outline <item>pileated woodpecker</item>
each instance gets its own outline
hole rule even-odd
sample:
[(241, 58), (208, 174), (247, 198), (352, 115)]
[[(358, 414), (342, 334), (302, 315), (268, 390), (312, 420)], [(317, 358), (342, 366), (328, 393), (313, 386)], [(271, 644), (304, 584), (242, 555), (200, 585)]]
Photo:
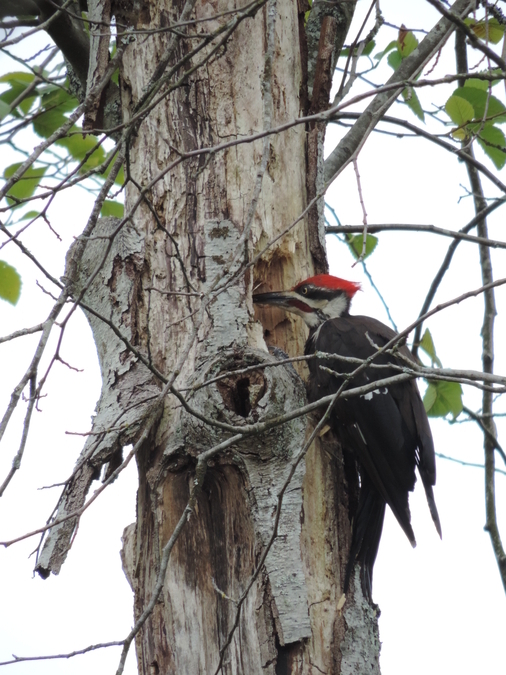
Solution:
[[(357, 511), (354, 516), (351, 550), (343, 587), (346, 593), (354, 564), (359, 562), (363, 593), (371, 600), (373, 570), (382, 530), (386, 503), (390, 507), (413, 547), (416, 543), (410, 520), (408, 493), (414, 489), (417, 466), (423, 483), (431, 515), (440, 536), (441, 528), (432, 488), (436, 479), (435, 456), (430, 426), (416, 383), (411, 379), (380, 388), (360, 396), (337, 399), (331, 424), (344, 445), (352, 450), (359, 462), (361, 483)], [(301, 316), (311, 330), (305, 348), (306, 356), (317, 352), (367, 359), (396, 336), (395, 332), (374, 318), (349, 315), (350, 302), (361, 285), (329, 275), (323, 274), (309, 278), (287, 291), (258, 294), (253, 296), (254, 303), (272, 305)], [(357, 369), (357, 364), (332, 358), (308, 359), (310, 374), (308, 393), (311, 402), (337, 392), (344, 380), (342, 374), (348, 374)], [(388, 364), (406, 365), (393, 354), (380, 353), (372, 362), (384, 368), (368, 367), (360, 371), (346, 386), (358, 387), (399, 373)], [(406, 346), (396, 348), (400, 355), (415, 360)]]

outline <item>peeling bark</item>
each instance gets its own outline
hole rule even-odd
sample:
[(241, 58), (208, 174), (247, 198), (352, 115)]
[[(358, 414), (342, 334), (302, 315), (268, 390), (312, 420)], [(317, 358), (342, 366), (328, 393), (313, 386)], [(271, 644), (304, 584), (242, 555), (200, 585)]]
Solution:
[[(310, 101), (309, 114), (314, 114), (326, 110), (329, 105), (331, 86), (338, 57), (353, 17), (355, 2), (342, 2), (332, 3), (314, 2), (307, 24), (308, 66), (308, 92)], [(308, 201), (312, 200), (319, 194), (323, 195), (324, 188), (323, 153), (326, 123), (311, 123), (308, 128), (307, 151), (307, 175), (306, 180)], [(310, 251), (316, 273), (328, 273), (328, 264), (326, 256), (325, 237), (324, 197), (322, 196), (311, 209), (308, 214), (308, 227)]]
[[(163, 599), (136, 640), (143, 673), (156, 665), (160, 672), (215, 672), (220, 649), (232, 630), (236, 613), (235, 604), (252, 575), (273, 528), (278, 493), (287, 473), (287, 464), (303, 444), (305, 421), (299, 420), (259, 438), (253, 437), (217, 459), (208, 471), (196, 511), (175, 546), (164, 585)], [(150, 266), (145, 284), (161, 289), (212, 293), (227, 272), (242, 267), (246, 243), (251, 252), (258, 250), (296, 219), (305, 206), (304, 130), (296, 129), (285, 135), (271, 138), (260, 199), (245, 243), (243, 235), (262, 151), (262, 142), (238, 146), (205, 160), (194, 159), (182, 165), (155, 186), (148, 196), (166, 232), (156, 227), (147, 208), (142, 207), (137, 222), (142, 224)], [(262, 8), (256, 17), (239, 26), (222, 57), (209, 65), (167, 101), (167, 114), (156, 111), (143, 124), (131, 150), (131, 169), (138, 184), (143, 185), (152, 177), (152, 172), (184, 152), (262, 130), (265, 118), (262, 103), (266, 10)], [(169, 372), (188, 337), (191, 321), (197, 334), (176, 383), (189, 388), (218, 373), (269, 359), (260, 325), (253, 320), (250, 295), (254, 278), (249, 272), (214, 297), (200, 325), (197, 321), (198, 299), (151, 292), (149, 312), (142, 316), (152, 361), (164, 372)], [(293, 479), (283, 507), (279, 534), (242, 608), (241, 617), (224, 660), (225, 672), (276, 673), (277, 646), (306, 640), (310, 634), (306, 585), (300, 550), (303, 463)], [(136, 615), (140, 614), (153, 589), (161, 547), (165, 544), (188, 501), (195, 457), (224, 437), (221, 431), (207, 427), (169, 400), (155, 443), (138, 458), (140, 481), (137, 528), (126, 537), (126, 550), (135, 549), (132, 578), (136, 593)], [(187, 399), (190, 405), (208, 417), (240, 425), (300, 406), (306, 395), (294, 369), (272, 367), (247, 378), (231, 379), (197, 391)], [(300, 63), (287, 56), (298, 42), (298, 18), (292, 3), (284, 3), (277, 19), (272, 69), (273, 125), (299, 115)], [(303, 222), (266, 253), (254, 277), (296, 281), (301, 274), (311, 273), (304, 256), (308, 245)], [(162, 39), (155, 37), (148, 48), (155, 50), (146, 59), (146, 45), (133, 45), (127, 52), (123, 76), (125, 99), (135, 103), (143, 93), (150, 69), (138, 69), (138, 62), (155, 63), (163, 48)], [(302, 352), (305, 334), (293, 331), (276, 342), (292, 353)], [(227, 9), (227, 4), (196, 6), (197, 18)], [(150, 23), (154, 26), (163, 10), (175, 19), (175, 8), (150, 6)], [(217, 24), (211, 20), (204, 28), (208, 32)], [(173, 59), (183, 54), (179, 46)]]
[[(293, 356), (302, 354), (307, 333), (300, 320), (265, 308), (255, 318), (251, 298), (253, 288), (277, 289), (292, 285), (326, 265), (323, 238), (313, 238), (306, 219), (292, 226), (307, 205), (307, 135), (301, 127), (252, 143), (244, 143), (211, 154), (176, 160), (192, 151), (247, 136), (298, 117), (305, 103), (299, 14), (292, 0), (265, 3), (238, 26), (229, 41), (198, 69), (189, 70), (214, 48), (212, 44), (178, 70), (185, 81), (146, 115), (129, 142), (125, 212), (129, 213), (143, 189), (141, 203), (116, 237), (104, 265), (85, 296), (102, 368), (103, 386), (93, 430), (74, 475), (64, 493), (59, 514), (67, 514), (80, 505), (102, 464), (115, 461), (124, 444), (137, 441), (151, 401), (163, 387), (139, 356), (175, 385), (169, 389), (159, 421), (136, 456), (139, 474), (137, 521), (124, 531), (122, 562), (135, 596), (134, 614), (137, 621), (154, 595), (164, 548), (187, 509), (199, 458), (240, 429), (299, 408), (305, 402), (304, 368), (278, 364), (281, 351), (267, 351), (268, 343)], [(175, 546), (153, 611), (135, 637), (140, 673), (215, 673), (222, 658), (222, 672), (249, 674), (379, 672), (376, 616), (362, 596), (342, 598), (341, 583), (350, 545), (350, 515), (356, 506), (357, 478), (355, 463), (328, 434), (317, 440), (296, 467), (281, 504), (277, 536), (273, 539), (279, 501), (291, 468), (308, 438), (305, 418), (299, 418), (259, 435), (250, 434), (208, 461), (203, 484)], [(144, 102), (158, 64), (166, 57), (168, 69), (186, 54), (194, 42), (182, 39), (167, 52), (168, 34), (156, 32), (133, 39), (126, 49), (120, 75), (124, 119), (130, 120), (140, 102)], [(183, 2), (143, 2), (133, 16), (130, 5), (121, 2), (122, 21), (129, 16), (136, 29), (157, 28), (179, 20)], [(71, 520), (52, 530), (38, 564), (40, 574), (58, 572), (68, 550), (76, 522)], [(119, 223), (105, 218), (87, 244), (75, 291), (78, 295), (103, 255), (107, 238)], [(209, 34), (224, 21), (215, 15), (236, 9), (232, 0), (196, 3), (193, 17), (209, 21), (193, 24), (194, 35)], [(318, 101), (328, 98), (329, 68), (333, 67), (334, 49), (322, 49)], [(109, 318), (137, 350), (136, 357), (93, 312)], [(232, 372), (253, 364), (260, 368), (244, 374)], [(237, 603), (251, 583), (250, 589), (237, 616)], [(310, 179), (318, 184), (321, 161)], [(152, 182), (173, 161), (173, 168)], [(247, 264), (263, 250), (254, 267)]]
[(87, 81), (87, 95), (85, 115), (83, 126), (84, 131), (103, 127), (104, 123), (103, 107), (105, 103), (107, 90), (103, 91), (101, 96), (97, 98), (90, 98), (89, 93), (93, 88), (104, 76), (109, 60), (110, 29), (107, 27), (111, 20), (111, 0), (88, 0), (88, 19), (90, 23), (90, 52)]
[[(129, 351), (125, 345), (101, 319), (88, 312), (87, 317), (90, 323), (98, 353), (102, 377), (102, 390), (93, 421), (93, 434), (89, 435), (71, 477), (64, 488), (54, 520), (60, 520), (82, 507), (92, 482), (100, 477), (102, 467), (110, 462), (115, 462), (122, 453), (122, 448), (136, 439), (153, 397), (159, 393), (159, 387), (150, 371)], [(103, 266), (84, 297), (84, 301), (94, 310), (111, 321), (132, 344), (138, 344), (138, 337), (135, 317), (139, 293), (138, 274), (143, 265), (143, 243), (134, 227), (126, 226), (117, 236)], [(78, 519), (72, 518), (52, 528), (47, 536), (36, 566), (36, 571), (45, 578), (52, 572), (58, 574), (70, 547)], [(83, 285), (95, 269), (104, 249), (104, 243), (120, 222), (114, 218), (105, 218), (98, 221), (92, 239), (88, 241), (78, 269), (78, 275), (73, 290), (75, 298), (79, 295)], [(73, 252), (80, 242), (76, 242), (67, 254), (67, 268), (73, 265)]]

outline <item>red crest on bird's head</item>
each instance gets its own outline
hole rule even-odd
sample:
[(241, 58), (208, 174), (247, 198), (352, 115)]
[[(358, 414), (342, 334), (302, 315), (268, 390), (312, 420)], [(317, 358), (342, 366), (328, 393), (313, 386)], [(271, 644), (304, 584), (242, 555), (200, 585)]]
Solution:
[(327, 274), (321, 274), (309, 278), (297, 284), (292, 290), (297, 291), (302, 286), (309, 284), (319, 288), (327, 288), (331, 290), (343, 290), (351, 299), (357, 291), (361, 289), (361, 284), (354, 282), (345, 280), (335, 276)]

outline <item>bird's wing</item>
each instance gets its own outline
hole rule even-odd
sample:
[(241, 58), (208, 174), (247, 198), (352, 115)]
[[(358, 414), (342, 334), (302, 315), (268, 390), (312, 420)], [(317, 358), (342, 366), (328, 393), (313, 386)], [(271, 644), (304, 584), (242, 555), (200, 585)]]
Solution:
[[(416, 385), (412, 382), (402, 382), (362, 396), (340, 401), (337, 409), (340, 422), (345, 425), (352, 440), (353, 449), (376, 490), (389, 505), (411, 543), (416, 544), (410, 521), (408, 493), (414, 489), (416, 460), (420, 456), (422, 478), (433, 517), (434, 513), (427, 489), (432, 493), (434, 451), (427, 419)], [(381, 347), (396, 335), (392, 330), (380, 322), (369, 317), (349, 316), (331, 320), (322, 325), (314, 342), (314, 350), (365, 359), (376, 351), (374, 345)], [(343, 380), (319, 368), (320, 362), (311, 361), (310, 397), (313, 401), (337, 390)], [(349, 382), (349, 388), (394, 375), (396, 371), (387, 367), (396, 359), (389, 355), (380, 355), (374, 362), (386, 367), (382, 369), (368, 368)], [(340, 373), (351, 373), (357, 365), (327, 359), (323, 365)]]
[(411, 399), (413, 410), (413, 415), (416, 422), (419, 441), (418, 469), (423, 483), (430, 512), (437, 531), (440, 537), (442, 537), (442, 530), (433, 492), (433, 487), (436, 482), (436, 475), (435, 454), (431, 431), (426, 413), (416, 385), (412, 382), (415, 392)]
[[(437, 531), (440, 537), (442, 537), (442, 533), (440, 521), (433, 493), (433, 487), (436, 482), (436, 467), (434, 445), (428, 418), (415, 380), (406, 383), (410, 388), (409, 396), (403, 396), (404, 400), (408, 403), (410, 410), (406, 411), (406, 415), (410, 415), (416, 430), (416, 435), (418, 443), (417, 448), (417, 464), (424, 488), (430, 512)], [(404, 357), (416, 361), (407, 347), (402, 347), (400, 350)], [(393, 393), (395, 397), (395, 391)]]

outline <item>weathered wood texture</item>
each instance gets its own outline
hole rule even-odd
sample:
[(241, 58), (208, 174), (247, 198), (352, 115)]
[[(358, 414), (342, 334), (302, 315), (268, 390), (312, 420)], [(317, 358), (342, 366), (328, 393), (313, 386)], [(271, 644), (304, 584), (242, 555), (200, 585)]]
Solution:
[[(135, 224), (144, 234), (146, 263), (142, 283), (163, 292), (151, 291), (148, 308), (139, 306), (139, 333), (156, 366), (166, 373), (179, 368), (178, 387), (247, 361), (252, 350), (265, 349), (261, 327), (252, 320), (251, 294), (253, 274), (243, 274), (199, 316), (199, 297), (166, 295), (166, 290), (210, 292), (229, 269), (239, 270), (245, 261), (243, 232), (250, 210), (263, 144), (261, 140), (181, 163), (156, 184), (147, 195), (160, 222), (156, 222), (146, 204), (136, 213)], [(219, 650), (233, 626), (236, 606), (216, 589), (235, 600), (243, 592), (272, 530), (277, 494), (286, 475), (286, 466), (304, 439), (304, 422), (298, 421), (293, 435), (277, 431), (265, 440), (254, 439), (217, 460), (206, 481), (195, 512), (175, 547), (161, 601), (136, 643), (142, 671), (212, 673), (218, 664)], [(141, 187), (181, 154), (264, 130), (262, 80), (264, 75), (266, 10), (262, 8), (254, 18), (244, 21), (222, 52), (156, 108), (141, 126), (130, 150), (132, 176)], [(292, 555), (300, 537), (301, 487), (303, 469), (301, 465), (289, 493), (280, 526), (280, 537), (242, 608), (241, 619), (225, 658), (225, 672), (275, 673), (276, 641), (291, 642), (310, 636), (305, 581), (300, 554)], [(160, 552), (186, 505), (193, 476), (191, 457), (212, 446), (218, 435), (181, 413), (178, 402), (170, 399), (155, 442), (139, 459), (140, 484), (132, 579), (136, 594), (137, 616), (152, 593)], [(297, 128), (270, 140), (268, 162), (256, 211), (246, 240), (251, 256), (296, 219), (305, 206), (305, 129)], [(298, 18), (292, 3), (280, 3), (276, 24), (274, 60), (272, 68), (272, 124), (276, 125), (299, 116), (300, 64), (290, 55), (298, 41)], [(260, 400), (256, 399), (253, 379), (242, 379), (245, 386), (231, 382), (232, 397), (216, 387), (190, 399), (193, 406), (233, 423), (248, 422), (274, 412), (272, 386)], [(165, 36), (158, 35), (129, 46), (122, 75), (124, 103), (130, 107), (138, 101), (165, 47)], [(278, 271), (279, 284), (294, 283), (301, 274), (307, 274), (305, 225), (303, 221), (266, 253), (262, 266)], [(137, 29), (157, 26), (178, 19), (182, 5), (156, 2), (138, 15)], [(279, 399), (281, 411), (303, 403), (303, 387), (292, 373), (290, 386)], [(233, 8), (233, 3), (197, 3), (197, 19)], [(292, 353), (301, 353), (305, 336), (291, 330), (286, 341), (277, 341)], [(236, 397), (248, 399), (251, 412), (234, 410)], [(182, 363), (178, 363), (193, 330), (197, 335)], [(209, 32), (219, 24), (213, 19), (195, 30)], [(134, 202), (139, 192), (130, 188), (126, 206)], [(278, 389), (280, 385), (279, 369), (272, 369)], [(180, 45), (173, 58), (184, 54)]]
[[(321, 2), (315, 3), (306, 25), (308, 60), (307, 85), (308, 93), (309, 115), (327, 110), (338, 57), (342, 48), (350, 26), (356, 3), (352, 1), (329, 3)], [(312, 201), (319, 195), (323, 195), (325, 184), (323, 172), (323, 152), (326, 126), (324, 122), (309, 124), (307, 139), (307, 175), (306, 180), (308, 201)], [(310, 210), (307, 217), (310, 251), (316, 273), (327, 273), (328, 269), (325, 246), (324, 197), (322, 196)]]
[[(149, 407), (151, 399), (159, 393), (160, 385), (149, 371), (99, 317), (88, 312), (87, 317), (92, 329), (101, 369), (102, 383), (101, 397), (97, 403), (93, 424), (93, 434), (88, 436), (71, 478), (63, 489), (55, 519), (60, 520), (82, 507), (92, 482), (100, 477), (103, 465), (108, 464), (117, 467), (121, 462), (123, 447), (135, 440)], [(136, 319), (137, 315), (137, 300), (140, 290), (140, 272), (144, 263), (142, 239), (137, 231), (129, 224), (122, 228), (112, 243), (111, 249), (103, 265), (104, 243), (118, 229), (119, 219), (105, 218), (98, 221), (93, 238), (87, 243), (81, 259), (73, 289), (74, 297), (78, 297), (88, 279), (101, 267), (85, 297), (87, 305), (100, 315), (108, 318), (132, 344), (138, 344)], [(76, 517), (58, 524), (49, 531), (35, 569), (44, 579), (51, 573), (58, 574), (70, 547), (78, 522)], [(67, 253), (67, 273), (73, 262), (77, 241)]]
[[(146, 191), (127, 228), (116, 240), (100, 276), (87, 294), (89, 305), (110, 316), (142, 354), (186, 395), (189, 405), (206, 419), (241, 427), (296, 409), (306, 401), (303, 383), (292, 366), (276, 366), (276, 356), (267, 352), (266, 341), (296, 356), (303, 352), (306, 333), (298, 320), (267, 310), (255, 321), (251, 299), (252, 289), (263, 282), (265, 290), (290, 286), (314, 272), (307, 221), (302, 219), (265, 251), (265, 247), (294, 223), (307, 206), (307, 132), (301, 125), (263, 140), (177, 161), (182, 155), (254, 134), (299, 117), (304, 96), (300, 18), (293, 0), (269, 2), (240, 24), (225, 46), (151, 110), (129, 141), (126, 213)], [(242, 607), (239, 623), (235, 631), (236, 601), (244, 591), (273, 532), (278, 495), (307, 436), (306, 420), (298, 418), (261, 436), (252, 436), (212, 459), (195, 508), (173, 550), (161, 595), (154, 611), (136, 637), (139, 673), (214, 673), (223, 647), (232, 632), (221, 671), (228, 674), (377, 673), (378, 642), (375, 615), (358, 593), (341, 607), (341, 581), (349, 544), (349, 512), (357, 493), (355, 465), (327, 435), (316, 443), (294, 473), (283, 500), (278, 535)], [(139, 480), (136, 524), (124, 530), (123, 565), (135, 594), (135, 617), (139, 617), (151, 598), (160, 566), (161, 553), (188, 502), (197, 458), (230, 435), (186, 411), (178, 399), (169, 394), (160, 423), (137, 457)], [(103, 389), (97, 420), (107, 433), (117, 416), (129, 410), (129, 436), (105, 433), (97, 461), (110, 461), (125, 442), (136, 441), (144, 401), (160, 389), (155, 377), (101, 322), (90, 319), (101, 358)], [(126, 50), (120, 77), (124, 117), (130, 120), (167, 48), (171, 33), (157, 32), (136, 36)], [(135, 29), (159, 28), (178, 21), (184, 3), (154, 0), (134, 5), (124, 2), (112, 9), (120, 23), (133, 22)], [(234, 0), (197, 1), (194, 18), (209, 20), (190, 27), (195, 34), (209, 34), (228, 19)], [(57, 541), (67, 540), (62, 553), (54, 542), (46, 554), (58, 569), (70, 544), (73, 522)], [(232, 375), (210, 386), (201, 387), (211, 377), (253, 364), (270, 366), (246, 375)], [(85, 280), (100, 249), (100, 238), (89, 243), (82, 273)], [(182, 58), (197, 41), (182, 39), (169, 57), (169, 67)], [(210, 45), (178, 69), (175, 79), (200, 61), (214, 46)], [(82, 499), (88, 489), (94, 467), (85, 456)], [(271, 65), (265, 67), (271, 31), (275, 30)], [(254, 268), (243, 266), (264, 250)], [(266, 93), (267, 77), (272, 90), (272, 106)], [(262, 177), (262, 159), (268, 160)]]
[[(244, 234), (262, 156), (262, 141), (236, 146), (210, 156), (197, 157), (179, 164), (156, 183), (135, 215), (135, 226), (143, 233), (145, 257), (142, 285), (151, 289), (148, 303), (138, 305), (139, 341), (162, 372), (180, 371), (175, 385), (185, 388), (235, 366), (268, 360), (261, 326), (252, 318), (251, 287), (267, 280), (267, 289), (290, 286), (313, 272), (306, 221), (302, 220), (265, 252), (253, 271), (242, 274), (199, 315), (200, 299), (195, 296), (166, 295), (167, 291), (212, 292), (216, 285), (295, 221), (306, 205), (306, 145), (304, 128), (298, 127), (270, 138), (268, 162), (250, 232)], [(288, 465), (303, 444), (305, 422), (300, 421), (250, 441), (217, 458), (209, 472), (195, 512), (175, 546), (159, 604), (136, 640), (141, 673), (214, 673), (221, 648), (231, 631), (236, 611), (234, 601), (242, 593), (272, 532), (277, 495), (288, 472)], [(243, 606), (241, 618), (224, 659), (224, 673), (340, 673), (347, 625), (344, 613), (338, 609), (340, 578), (349, 535), (348, 505), (343, 466), (320, 449), (312, 449), (308, 459), (312, 468), (302, 488), (305, 463), (301, 463), (285, 496), (278, 538)], [(263, 131), (266, 118), (262, 93), (268, 24), (266, 6), (242, 23), (221, 53), (154, 109), (141, 126), (130, 148), (130, 170), (137, 185), (144, 186), (180, 154)], [(160, 553), (186, 505), (193, 476), (194, 457), (224, 437), (182, 411), (178, 402), (170, 398), (155, 441), (138, 459), (140, 479), (137, 526), (125, 534), (125, 566), (135, 592), (137, 617), (151, 596), (159, 564)], [(256, 376), (234, 378), (190, 396), (190, 404), (208, 417), (236, 424), (255, 421), (300, 405), (305, 397), (299, 379), (289, 368), (271, 368)], [(280, 0), (276, 5), (275, 46), (272, 68), (272, 126), (300, 116), (301, 73), (297, 5), (289, 0)], [(140, 98), (164, 49), (166, 36), (158, 34), (129, 46), (122, 70), (123, 104), (130, 110)], [(302, 353), (306, 335), (298, 320), (267, 311), (262, 317), (267, 340), (293, 355)], [(178, 19), (181, 3), (145, 2), (135, 28), (151, 28)], [(197, 19), (234, 8), (234, 3), (227, 1), (196, 3)], [(219, 24), (215, 19), (197, 26), (196, 31), (209, 32)], [(129, 185), (127, 208), (137, 199), (139, 191)], [(172, 59), (181, 57), (185, 48), (180, 44)]]

